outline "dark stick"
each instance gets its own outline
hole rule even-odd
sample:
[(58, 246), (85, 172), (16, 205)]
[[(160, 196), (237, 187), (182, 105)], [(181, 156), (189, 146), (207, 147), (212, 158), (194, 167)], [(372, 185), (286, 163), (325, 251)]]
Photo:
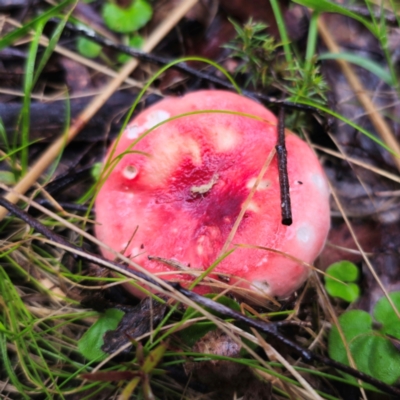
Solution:
[[(189, 299), (203, 306), (207, 307), (212, 311), (246, 324), (272, 336), (281, 343), (288, 347), (301, 357), (306, 363), (311, 364), (314, 360), (325, 366), (330, 366), (372, 385), (385, 392), (393, 395), (400, 396), (400, 389), (396, 388), (343, 364), (330, 359), (303, 348), (278, 332), (279, 323), (267, 322), (254, 318), (254, 319), (233, 310), (228, 307), (181, 287), (179, 283), (174, 283), (165, 281), (165, 286), (169, 286), (171, 291), (174, 289)], [(118, 268), (160, 287), (161, 285), (156, 282), (151, 278), (124, 265), (108, 260), (100, 256), (92, 254), (75, 245), (71, 244), (61, 236), (49, 229), (25, 212), (2, 197), (0, 197), (0, 205), (4, 207), (15, 216), (21, 219), (33, 228), (51, 240), (73, 250), (78, 250), (85, 253), (90, 261), (98, 264), (104, 267), (106, 263), (111, 264)], [(85, 259), (85, 255), (79, 256)]]
[(0, 205), (7, 209), (10, 213), (28, 224), (29, 226), (49, 239), (64, 246), (75, 249), (79, 249), (79, 247), (73, 245), (61, 236), (51, 230), (44, 225), (39, 222), (38, 220), (31, 216), (29, 214), (7, 200), (4, 197), (0, 196)]
[(278, 166), (280, 189), (281, 206), (282, 224), (289, 226), (292, 224), (292, 217), (290, 195), (289, 181), (287, 169), (287, 152), (285, 144), (285, 124), (284, 119), (285, 115), (285, 111), (282, 105), (279, 110), (278, 127), (278, 144), (275, 146), (277, 154)]

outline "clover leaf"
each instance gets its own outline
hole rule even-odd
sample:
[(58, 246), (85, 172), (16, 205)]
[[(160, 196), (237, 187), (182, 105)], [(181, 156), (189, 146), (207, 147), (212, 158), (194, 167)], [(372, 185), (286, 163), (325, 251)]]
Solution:
[(356, 282), (359, 276), (359, 271), (356, 265), (348, 261), (341, 261), (330, 265), (326, 271), (325, 284), (326, 289), (330, 296), (340, 298), (348, 302), (353, 302), (359, 297), (360, 289)]
[(134, 32), (143, 27), (152, 17), (152, 6), (145, 0), (133, 0), (132, 4), (126, 8), (119, 7), (118, 5), (111, 2), (106, 2), (102, 10), (102, 16), (107, 27), (115, 32), (122, 33), (129, 33)]
[[(369, 313), (359, 310), (355, 310), (349, 311), (341, 315), (338, 320), (350, 353), (356, 365), (359, 370), (376, 378), (390, 385), (397, 383), (400, 379), (400, 353), (387, 335), (388, 333), (395, 338), (400, 340), (400, 320), (388, 300), (384, 297), (379, 300), (374, 309), (374, 317), (382, 326), (378, 329), (374, 329), (373, 320)], [(349, 356), (338, 329), (335, 325), (331, 330), (329, 335), (328, 348), (330, 357), (335, 360), (350, 366)], [(395, 292), (389, 295), (397, 310), (400, 310), (400, 292)], [(350, 381), (356, 382), (356, 378), (346, 375)], [(371, 385), (365, 385), (366, 388), (371, 388)]]

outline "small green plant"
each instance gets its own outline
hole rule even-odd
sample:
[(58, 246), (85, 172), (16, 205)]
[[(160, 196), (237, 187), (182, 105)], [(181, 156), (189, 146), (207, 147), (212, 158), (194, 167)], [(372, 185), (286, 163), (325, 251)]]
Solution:
[(355, 283), (358, 279), (359, 275), (359, 271), (356, 265), (348, 261), (343, 261), (337, 262), (328, 267), (325, 278), (325, 286), (327, 291), (330, 296), (339, 298), (350, 303), (356, 301), (358, 298), (360, 293), (360, 289), (357, 283)]
[[(138, 34), (138, 30), (147, 24), (151, 19), (153, 11), (151, 5), (145, 0), (132, 0), (130, 5), (125, 8), (121, 7), (112, 0), (107, 0), (102, 9), (102, 16), (107, 27), (114, 32), (123, 34), (122, 42), (132, 47), (139, 49), (142, 47), (144, 39)], [(90, 58), (94, 58), (100, 55), (102, 47), (98, 44), (84, 37), (80, 37), (77, 41), (77, 50), (83, 55)], [(122, 63), (127, 61), (130, 57), (121, 53), (118, 57), (118, 61)]]
[[(400, 322), (398, 316), (386, 297), (382, 297), (377, 303), (373, 312), (377, 327), (369, 313), (359, 310), (353, 310), (346, 312), (339, 317), (339, 324), (342, 331), (352, 358), (359, 370), (376, 378), (390, 385), (397, 383), (400, 378), (400, 352), (395, 345), (400, 339)], [(330, 332), (328, 345), (330, 358), (345, 364), (350, 365), (347, 351), (338, 329), (335, 325)], [(389, 295), (395, 306), (398, 312), (400, 309), (400, 292), (394, 292)], [(350, 381), (356, 382), (355, 378), (346, 375)], [(368, 385), (365, 385), (366, 388), (372, 388)]]
[(231, 20), (237, 33), (236, 38), (230, 44), (223, 46), (233, 50), (232, 56), (243, 60), (236, 72), (239, 73), (247, 73), (249, 76), (246, 85), (251, 83), (255, 86), (260, 83), (264, 88), (272, 83), (273, 75), (273, 67), (276, 54), (276, 49), (282, 45), (277, 43), (273, 37), (266, 33), (267, 25), (263, 23), (250, 21), (242, 27), (237, 23)]
[[(242, 73), (248, 75), (246, 85), (251, 84), (255, 86), (261, 85), (264, 89), (272, 84), (279, 87), (292, 97), (289, 99), (296, 101), (303, 99), (311, 99), (321, 104), (326, 104), (326, 98), (325, 94), (328, 89), (326, 82), (320, 72), (317, 55), (308, 56), (307, 61), (302, 61), (290, 58), (290, 62), (283, 56), (284, 50), (287, 50), (289, 43), (284, 43), (278, 42), (270, 35), (266, 33), (268, 25), (250, 20), (242, 28), (237, 22), (231, 21), (235, 28), (237, 36), (230, 44), (223, 46), (232, 50), (232, 57), (236, 57), (242, 61), (237, 69), (236, 73)], [(278, 52), (282, 47), (282, 53)]]
[(146, 354), (145, 353), (143, 348), (138, 342), (136, 349), (136, 357), (134, 362), (129, 365), (126, 369), (119, 371), (104, 371), (92, 373), (85, 373), (81, 375), (81, 378), (91, 381), (106, 382), (118, 381), (120, 385), (124, 381), (129, 381), (122, 390), (119, 399), (126, 399), (133, 398), (132, 396), (137, 388), (138, 388), (142, 394), (134, 398), (154, 399), (156, 398), (152, 391), (151, 385), (153, 382), (152, 375), (158, 375), (162, 374), (162, 371), (157, 369), (158, 364), (162, 361), (164, 354), (167, 350), (167, 345), (162, 343)]
[(327, 84), (320, 72), (320, 67), (316, 62), (318, 57), (314, 56), (308, 64), (302, 65), (298, 60), (294, 60), (294, 68), (288, 68), (289, 74), (285, 74), (284, 77), (285, 82), (284, 85), (285, 90), (291, 95), (291, 99), (295, 101), (302, 99), (311, 99), (316, 102), (321, 104), (325, 104), (327, 99), (325, 93), (327, 92), (328, 88)]

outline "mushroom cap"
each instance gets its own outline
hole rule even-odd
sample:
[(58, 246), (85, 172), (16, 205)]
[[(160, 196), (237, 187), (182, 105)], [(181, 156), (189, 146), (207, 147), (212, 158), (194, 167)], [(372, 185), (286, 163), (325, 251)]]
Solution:
[[(209, 90), (191, 93), (179, 98), (166, 98), (140, 113), (128, 126), (117, 143), (113, 158), (124, 153), (107, 178), (96, 198), (96, 235), (105, 244), (129, 257), (149, 271), (167, 280), (190, 282), (194, 276), (148, 256), (171, 260), (192, 269), (204, 271), (219, 257), (225, 242), (267, 158), (277, 143), (277, 119), (269, 110), (255, 101), (227, 91)], [(324, 172), (316, 156), (307, 144), (288, 130), (286, 136), (289, 181), (293, 220), (292, 226), (281, 225), (281, 204), (277, 160), (275, 155), (252, 198), (231, 243), (251, 245), (237, 248), (217, 265), (213, 277), (223, 274), (232, 275), (231, 283), (265, 294), (285, 297), (300, 287), (309, 275), (310, 269), (305, 263), (311, 264), (323, 248), (330, 225), (329, 189)], [(162, 123), (172, 117), (201, 110), (224, 110), (252, 115), (256, 117), (220, 112), (206, 112), (187, 115)], [(204, 281), (196, 290), (201, 293), (209, 291)], [(105, 256), (112, 259), (115, 255), (103, 250)], [(145, 134), (158, 123), (162, 124)]]

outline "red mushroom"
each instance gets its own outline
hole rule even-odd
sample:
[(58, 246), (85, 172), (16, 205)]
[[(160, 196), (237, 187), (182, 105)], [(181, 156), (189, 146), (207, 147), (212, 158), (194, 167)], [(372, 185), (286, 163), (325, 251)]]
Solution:
[[(250, 201), (246, 201), (268, 156), (272, 154), (277, 141), (277, 119), (269, 110), (252, 100), (230, 92), (213, 90), (195, 92), (179, 98), (167, 98), (140, 113), (129, 125), (118, 142), (112, 158), (130, 149), (115, 166), (98, 194), (96, 201), (96, 234), (105, 244), (129, 257), (152, 273), (161, 273), (162, 279), (186, 281), (194, 278), (172, 267), (173, 262), (201, 271), (206, 269), (220, 256), (229, 235), (244, 205), (248, 204), (231, 243), (252, 245), (239, 247), (217, 265), (213, 275), (230, 274), (232, 283), (263, 293), (283, 297), (298, 289), (309, 275), (309, 267), (295, 259), (311, 264), (322, 250), (330, 226), (329, 203), (329, 190), (324, 172), (318, 160), (308, 145), (292, 133), (287, 132), (288, 172), (293, 220), (292, 226), (281, 225), (281, 205), (277, 161), (275, 155), (260, 181)], [(203, 112), (177, 118), (160, 125), (139, 140), (140, 136), (159, 123), (175, 116), (201, 110), (222, 110), (250, 114), (256, 117), (220, 112)], [(205, 283), (196, 290), (202, 293), (206, 292)], [(113, 254), (104, 251), (105, 257), (114, 258)], [(171, 265), (158, 259), (171, 260)]]

